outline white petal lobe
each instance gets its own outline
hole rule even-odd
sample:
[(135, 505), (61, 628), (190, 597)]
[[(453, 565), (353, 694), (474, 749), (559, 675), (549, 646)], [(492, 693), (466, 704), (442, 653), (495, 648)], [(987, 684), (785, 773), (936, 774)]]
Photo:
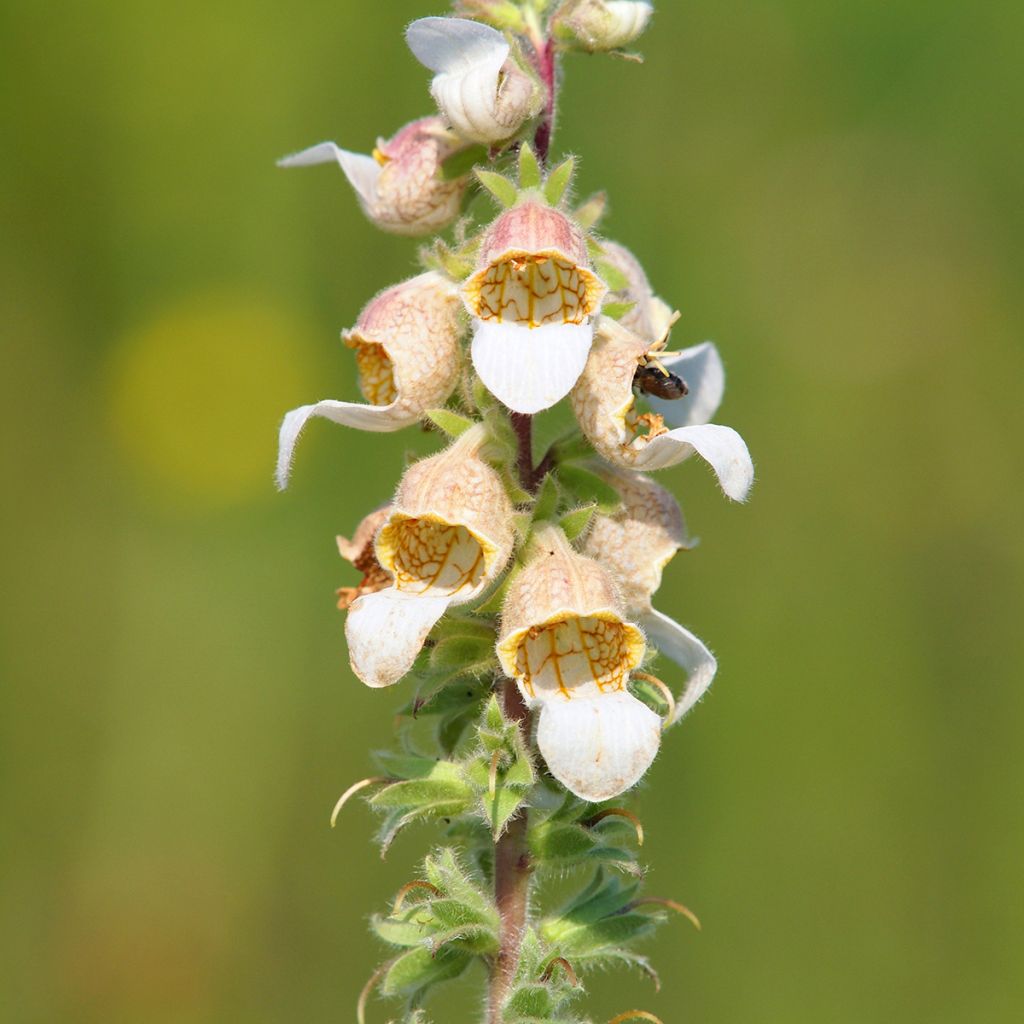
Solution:
[(285, 168), (317, 165), (336, 161), (365, 205), (371, 203), (375, 200), (377, 183), (383, 168), (373, 157), (344, 150), (331, 142), (325, 142), (278, 160), (278, 166)]
[(488, 390), (513, 411), (530, 414), (546, 409), (560, 400), (571, 390), (585, 367), (594, 332), (590, 324), (551, 324), (533, 328), (522, 327), (507, 323), (478, 322), (471, 348), (474, 367)]
[(749, 451), (741, 436), (731, 427), (713, 424), (704, 424), (677, 428), (650, 439), (635, 464), (637, 468), (654, 470), (677, 464), (695, 453), (701, 456), (713, 469), (725, 494), (736, 501), (744, 501), (753, 482), (754, 470)]
[(654, 646), (665, 656), (684, 669), (688, 675), (687, 683), (676, 702), (675, 711), (669, 725), (679, 721), (700, 699), (709, 687), (717, 671), (717, 662), (713, 654), (694, 634), (661, 612), (653, 610), (640, 616), (640, 623)]
[(407, 44), (414, 55), (424, 66), (438, 74), (464, 74), (481, 65), (493, 66), (495, 75), (509, 55), (510, 47), (504, 36), (496, 30), (481, 23), (459, 18), (427, 17), (413, 22), (406, 31)]
[(725, 382), (724, 366), (716, 346), (710, 341), (667, 356), (659, 356), (659, 360), (667, 369), (683, 378), (689, 389), (689, 394), (681, 399), (670, 401), (648, 396), (653, 411), (661, 415), (667, 424), (674, 427), (709, 423), (713, 417), (721, 403), (724, 392)]
[(288, 486), (295, 445), (305, 425), (310, 418), (321, 417), (342, 425), (373, 432), (392, 432), (416, 422), (418, 417), (396, 407), (395, 403), (385, 406), (375, 406), (358, 403), (349, 403), (332, 400), (324, 400), (314, 404), (300, 407), (287, 413), (282, 422), (279, 434), (279, 447), (275, 478), (278, 489), (283, 490)]
[(581, 799), (597, 802), (616, 796), (632, 787), (642, 776), (654, 759), (660, 743), (661, 720), (647, 706), (627, 692), (621, 691), (587, 698), (579, 697), (546, 701), (542, 704), (537, 735), (538, 745), (551, 773), (568, 789)]
[(404, 594), (392, 588), (358, 598), (350, 608), (345, 628), (351, 666), (357, 677), (368, 686), (378, 688), (389, 686), (399, 681), (411, 668), (429, 632), (444, 614), (450, 603), (450, 598)]

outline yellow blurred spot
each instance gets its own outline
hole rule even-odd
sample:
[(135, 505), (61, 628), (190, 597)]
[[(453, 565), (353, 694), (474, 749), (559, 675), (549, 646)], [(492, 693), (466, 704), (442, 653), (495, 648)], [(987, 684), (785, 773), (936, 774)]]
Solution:
[(125, 336), (113, 355), (109, 369), (111, 429), (131, 466), (175, 503), (205, 508), (239, 503), (261, 493), (271, 495), (278, 423), (290, 407), (320, 397), (316, 382), (316, 344), (307, 325), (268, 304), (235, 295), (214, 295), (168, 310)]

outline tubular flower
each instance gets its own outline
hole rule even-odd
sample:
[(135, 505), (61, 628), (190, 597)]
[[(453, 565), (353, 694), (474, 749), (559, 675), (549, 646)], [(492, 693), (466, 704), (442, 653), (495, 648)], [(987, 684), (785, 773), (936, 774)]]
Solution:
[(513, 546), (512, 509), (499, 475), (480, 456), (487, 438), (482, 426), (476, 425), (440, 454), (417, 462), (407, 470), (375, 540), (376, 560), (392, 581), (387, 588), (358, 598), (352, 605), (345, 625), (352, 670), (370, 687), (384, 687), (395, 683), (410, 669), (429, 632), (449, 607), (473, 600), (495, 580), (505, 566)]
[(390, 585), (390, 577), (384, 571), (377, 560), (374, 545), (375, 535), (387, 520), (391, 508), (386, 505), (373, 511), (360, 522), (351, 540), (340, 535), (335, 539), (341, 556), (363, 574), (363, 578), (357, 586), (340, 588), (337, 592), (339, 610), (346, 610), (362, 595), (376, 592)]
[(633, 786), (648, 768), (659, 749), (661, 722), (657, 715), (626, 689), (630, 672), (640, 664), (645, 648), (643, 633), (635, 624), (626, 621), (614, 582), (606, 568), (574, 551), (561, 529), (548, 524), (536, 530), (526, 565), (511, 583), (503, 608), (497, 652), (504, 673), (516, 680), (527, 704), (539, 708), (537, 744), (554, 778), (582, 799), (596, 802), (618, 795)]
[(746, 444), (736, 431), (726, 426), (695, 422), (668, 430), (659, 414), (639, 414), (632, 384), (636, 371), (652, 349), (651, 344), (608, 318), (603, 318), (585, 369), (571, 395), (572, 404), (581, 428), (599, 454), (614, 465), (639, 469), (659, 469), (679, 463), (696, 453), (710, 464), (727, 496), (738, 501), (744, 500), (753, 480), (753, 466)]
[(336, 161), (352, 186), (368, 219), (383, 231), (406, 236), (421, 236), (442, 230), (457, 217), (469, 182), (469, 175), (446, 181), (440, 172), (443, 162), (464, 144), (447, 129), (441, 117), (431, 116), (407, 124), (389, 140), (379, 139), (371, 156), (343, 150), (332, 142), (324, 142), (279, 160), (278, 167), (308, 166)]
[(676, 704), (670, 724), (679, 720), (700, 698), (709, 687), (717, 670), (716, 659), (704, 644), (686, 628), (652, 607), (652, 596), (660, 586), (663, 569), (679, 550), (692, 548), (695, 542), (688, 537), (682, 513), (673, 495), (648, 477), (631, 471), (604, 468), (600, 474), (620, 493), (623, 508), (613, 516), (595, 516), (584, 552), (607, 568), (620, 585), (626, 613), (637, 620), (659, 651), (687, 671), (687, 683)]
[(457, 134), (466, 140), (487, 145), (503, 141), (516, 134), (524, 122), (538, 114), (543, 102), (543, 93), (537, 82), (521, 68), (511, 56), (511, 48), (504, 35), (488, 25), (460, 18), (429, 17), (414, 21), (406, 31), (407, 42), (415, 57), (435, 74), (431, 87), (431, 93), (442, 115)]
[(489, 227), (481, 243), (476, 269), (462, 287), (462, 297), (476, 325), (471, 348), (473, 365), (485, 386), (511, 410), (522, 413), (534, 413), (553, 405), (568, 393), (585, 367), (593, 339), (593, 321), (607, 288), (591, 268), (584, 233), (567, 215), (528, 195), (517, 205), (503, 212)]
[(281, 424), (276, 479), (280, 489), (287, 485), (294, 448), (305, 423), (312, 417), (322, 417), (343, 425), (369, 431), (390, 432), (415, 423), (427, 410), (444, 404), (456, 386), (460, 369), (459, 341), (462, 331), (458, 293), (453, 284), (437, 272), (428, 272), (383, 291), (364, 308), (354, 328), (343, 334), (344, 343), (355, 351), (360, 388), (368, 404), (324, 400), (289, 411)]
[(653, 13), (653, 5), (637, 0), (571, 0), (559, 20), (560, 25), (571, 34), (582, 48), (590, 52), (596, 52), (618, 49), (631, 43), (643, 33)]

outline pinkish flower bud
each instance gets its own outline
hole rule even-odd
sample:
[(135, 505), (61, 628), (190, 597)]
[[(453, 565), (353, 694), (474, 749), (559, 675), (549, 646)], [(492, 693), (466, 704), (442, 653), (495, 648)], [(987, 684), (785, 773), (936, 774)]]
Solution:
[(372, 157), (343, 150), (332, 143), (323, 143), (278, 161), (281, 167), (307, 166), (336, 160), (356, 192), (365, 215), (376, 225), (391, 234), (418, 236), (439, 232), (457, 217), (468, 185), (468, 176), (446, 181), (442, 174), (442, 163), (464, 144), (447, 130), (441, 118), (433, 116), (412, 122), (401, 129), (389, 140), (379, 139)]
[(287, 484), (294, 447), (305, 424), (312, 417), (322, 417), (343, 425), (376, 432), (390, 432), (417, 422), (427, 410), (444, 405), (456, 386), (461, 366), (459, 341), (464, 329), (457, 289), (448, 279), (435, 272), (425, 273), (383, 291), (364, 308), (355, 327), (342, 335), (346, 344), (355, 350), (360, 387), (369, 404), (325, 400), (292, 410), (285, 416), (280, 429), (277, 483), (282, 490)]
[(408, 45), (418, 60), (435, 73), (430, 92), (448, 124), (464, 139), (487, 145), (507, 140), (516, 134), (525, 122), (539, 112), (543, 104), (543, 91), (538, 82), (523, 70), (511, 56), (511, 47), (503, 34), (488, 25), (464, 19), (431, 17), (417, 20), (410, 25), (406, 34)]
[(583, 370), (593, 337), (592, 318), (596, 315), (607, 287), (591, 269), (585, 234), (565, 213), (529, 196), (501, 214), (488, 229), (481, 242), (476, 270), (462, 287), (463, 301), (476, 322), (472, 348), (473, 364), (485, 386), (513, 411), (530, 414), (551, 406), (567, 394)]

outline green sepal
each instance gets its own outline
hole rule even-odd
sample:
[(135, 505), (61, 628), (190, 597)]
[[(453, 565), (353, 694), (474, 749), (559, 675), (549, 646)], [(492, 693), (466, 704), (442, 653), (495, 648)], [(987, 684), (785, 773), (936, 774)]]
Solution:
[(422, 947), (403, 954), (396, 959), (386, 973), (379, 987), (380, 993), (385, 997), (404, 996), (411, 1001), (418, 1001), (430, 988), (439, 983), (459, 976), (473, 959), (469, 954), (450, 948), (443, 948), (436, 952)]
[(475, 424), (473, 420), (445, 408), (426, 410), (425, 416), (447, 436), (453, 439), (458, 438)]
[(583, 535), (589, 528), (598, 510), (596, 503), (587, 506), (569, 511), (559, 519), (559, 525), (569, 540), (574, 541)]
[(487, 162), (488, 156), (487, 147), (482, 145), (472, 145), (459, 150), (450, 155), (442, 162), (440, 175), (443, 180), (455, 180), (465, 177), (471, 173), (475, 165)]
[(574, 218), (581, 228), (588, 230), (597, 225), (603, 217), (607, 210), (608, 199), (606, 193), (602, 191), (591, 196), (582, 204), (575, 209), (573, 214)]
[(495, 636), (492, 629), (482, 636), (461, 635), (447, 638), (434, 645), (430, 655), (431, 667), (437, 671), (465, 675), (480, 676), (496, 669), (497, 661), (494, 649)]
[(620, 508), (622, 501), (621, 495), (615, 488), (589, 469), (576, 464), (561, 464), (557, 470), (559, 481), (574, 501), (583, 506), (593, 505), (602, 514), (613, 514)]
[(602, 315), (617, 321), (635, 308), (637, 302), (608, 302), (603, 305), (601, 311)]
[(425, 858), (424, 868), (428, 881), (443, 893), (446, 898), (459, 902), (474, 914), (474, 920), (490, 927), (496, 936), (499, 925), (498, 916), (491, 897), (484, 889), (482, 880), (474, 877), (462, 864), (452, 849), (444, 847)]
[(607, 258), (602, 255), (602, 250), (598, 247), (594, 260), (595, 270), (608, 287), (610, 291), (615, 292), (623, 291), (629, 289), (629, 281), (625, 274), (610, 262)]
[(476, 167), (474, 173), (481, 186), (487, 191), (500, 203), (507, 208), (514, 205), (518, 197), (518, 192), (515, 185), (506, 177), (496, 172)]
[(519, 185), (522, 190), (540, 188), (542, 177), (540, 165), (534, 152), (529, 143), (524, 141), (520, 146), (519, 155)]
[(645, 680), (635, 679), (630, 679), (630, 690), (636, 697), (661, 716), (666, 715), (669, 710), (669, 705), (661, 691)]
[(545, 197), (550, 205), (557, 206), (562, 200), (569, 186), (573, 176), (575, 167), (575, 161), (574, 157), (569, 157), (555, 168), (549, 174), (544, 186)]
[(482, 615), (492, 615), (500, 612), (504, 604), (505, 598), (510, 587), (515, 578), (522, 569), (521, 564), (513, 563), (512, 567), (506, 574), (501, 583), (482, 604), (476, 607), (474, 611)]
[(536, 496), (532, 512), (531, 521), (536, 522), (554, 519), (559, 504), (560, 496), (557, 482), (552, 474), (546, 475)]

